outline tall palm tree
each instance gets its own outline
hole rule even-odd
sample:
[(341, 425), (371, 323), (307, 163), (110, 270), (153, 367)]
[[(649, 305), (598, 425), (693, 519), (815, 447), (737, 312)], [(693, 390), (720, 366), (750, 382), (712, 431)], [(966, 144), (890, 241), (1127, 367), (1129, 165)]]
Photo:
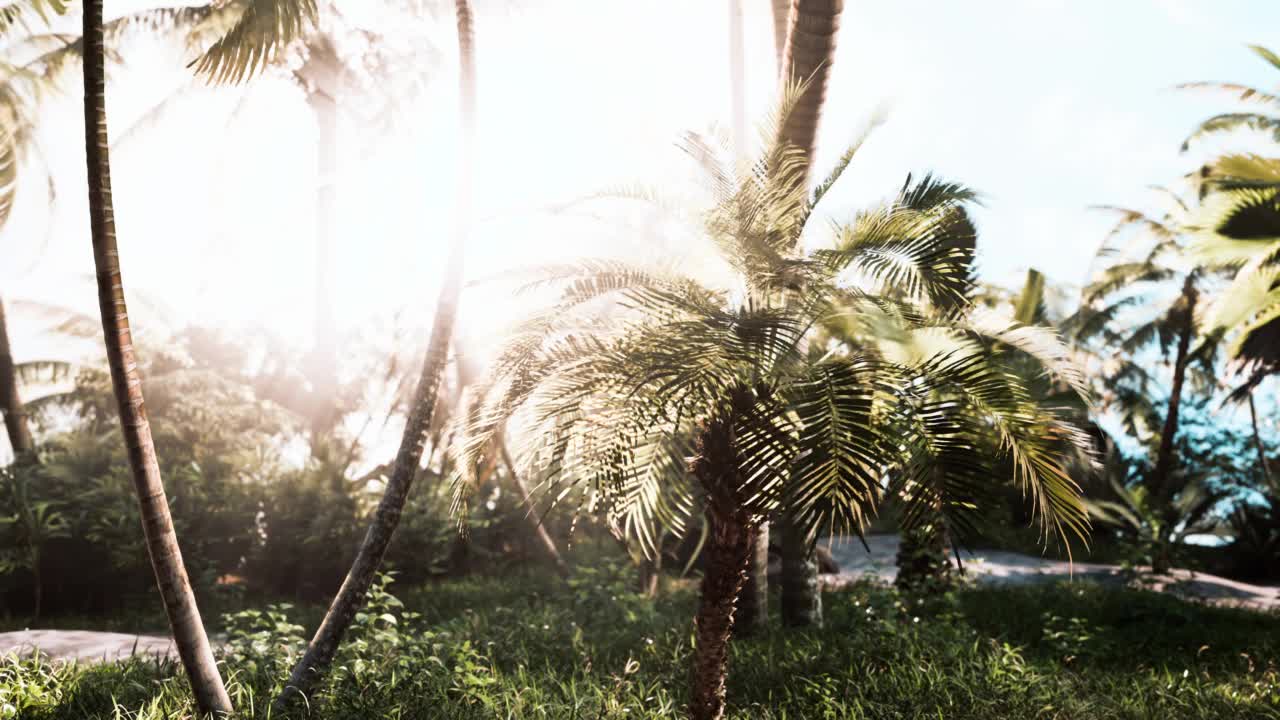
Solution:
[[(805, 90), (777, 132), (780, 145), (797, 148), (801, 153), (800, 167), (792, 181), (802, 188), (807, 187), (816, 143), (817, 129), (825, 99), (844, 0), (793, 0), (785, 15), (779, 2), (772, 3), (776, 41), (781, 22), (785, 16), (785, 40), (779, 52), (779, 77), (782, 88), (800, 85)], [(817, 561), (814, 553), (817, 539), (816, 529), (805, 530), (788, 513), (781, 513), (776, 524), (779, 531), (781, 548), (781, 617), (784, 624), (795, 626), (821, 624), (822, 618)]]
[(463, 252), (469, 230), (476, 129), (476, 80), (474, 19), (469, 0), (456, 0), (462, 122), (462, 151), (459, 166), (459, 221), (446, 264), (445, 281), (438, 299), (431, 336), (409, 416), (391, 474), (368, 531), (349, 572), (304, 655), (294, 668), (287, 684), (274, 705), (281, 711), (296, 697), (308, 694), (318, 683), (328, 669), (346, 631), (363, 603), (395, 530), (419, 466), (442, 378), (446, 369), (449, 347), (457, 314), (463, 268)]
[[(813, 328), (835, 312), (855, 314), (893, 300), (881, 290), (904, 281), (917, 288), (949, 275), (950, 270), (926, 267), (940, 256), (937, 233), (916, 232), (954, 203), (951, 186), (935, 188), (936, 207), (925, 213), (873, 212), (840, 230), (834, 247), (810, 255), (797, 250), (798, 239), (842, 165), (813, 198), (794, 181), (805, 160), (802, 151), (774, 144), (753, 166), (735, 162), (700, 136), (689, 135), (685, 146), (706, 171), (714, 204), (699, 216), (702, 235), (715, 244), (733, 280), (720, 287), (674, 271), (600, 260), (547, 269), (542, 280), (564, 287), (559, 303), (528, 320), (500, 354), (486, 381), (485, 410), (465, 434), (456, 504), (465, 513), (476, 460), (502, 426), (514, 419), (531, 461), (547, 468), (557, 497), (581, 489), (584, 503), (605, 509), (613, 525), (650, 548), (656, 524), (682, 532), (693, 513), (701, 512), (707, 530), (701, 593), (696, 613), (690, 715), (697, 720), (719, 719), (725, 712), (728, 645), (751, 550), (751, 538), (767, 514), (784, 508), (806, 533), (820, 525), (858, 531), (886, 492), (933, 485), (940, 435), (929, 430), (938, 408), (913, 411), (925, 391), (953, 387), (961, 405), (982, 406), (982, 422), (948, 426), (949, 442), (959, 451), (996, 427), (1039, 501), (1042, 519), (1059, 529), (1082, 527), (1083, 511), (1055, 456), (1046, 452), (1047, 434), (1065, 429), (1029, 421), (1023, 395), (1003, 379), (964, 359), (937, 358), (912, 368), (856, 354), (823, 353), (807, 341)], [(886, 490), (883, 470), (892, 466), (911, 468)], [(869, 285), (850, 285), (846, 274), (871, 278)], [(968, 512), (963, 503), (946, 503), (947, 513)], [(921, 502), (926, 493), (916, 491), (907, 502)], [(976, 467), (986, 461), (970, 452)]]
[(231, 713), (232, 707), (216, 665), (181, 556), (147, 420), (124, 295), (112, 203), (105, 101), (105, 62), (102, 0), (85, 0), (83, 14), (85, 117), (90, 219), (100, 307), (111, 375), (140, 507), (146, 541), (176, 645), (201, 713)]
[[(1101, 270), (1084, 290), (1080, 309), (1071, 322), (1073, 335), (1083, 342), (1100, 339), (1122, 361), (1142, 352), (1156, 350), (1167, 359), (1172, 350), (1172, 375), (1153, 469), (1144, 480), (1150, 504), (1173, 510), (1177, 459), (1174, 450), (1184, 386), (1193, 362), (1212, 363), (1212, 348), (1203, 345), (1193, 353), (1192, 342), (1199, 333), (1195, 317), (1206, 270), (1188, 262), (1184, 252), (1187, 241), (1183, 232), (1184, 217), (1191, 211), (1174, 195), (1178, 210), (1158, 219), (1137, 211), (1120, 208), (1102, 208), (1120, 216), (1098, 256), (1105, 259), (1119, 252), (1109, 241), (1132, 229), (1145, 231), (1134, 239), (1142, 251), (1120, 259)], [(1164, 545), (1152, 559), (1154, 573), (1168, 572), (1168, 545)], [(1166, 291), (1173, 286), (1179, 290), (1170, 297)]]
[[(768, 619), (769, 522), (762, 521), (752, 539), (751, 559), (743, 589), (738, 601), (738, 612), (735, 623), (740, 634), (750, 634), (763, 627)], [(728, 0), (729, 22), (731, 116), (734, 162), (744, 162), (749, 160), (745, 96), (746, 74), (742, 5), (740, 0)]]
[[(1233, 272), (1233, 280), (1209, 302), (1203, 313), (1206, 332), (1215, 337), (1229, 337), (1225, 352), (1248, 377), (1231, 398), (1239, 402), (1266, 376), (1280, 373), (1280, 158), (1246, 154), (1228, 154), (1214, 160), (1201, 170), (1201, 205), (1189, 224), (1198, 232), (1189, 254), (1200, 264)], [(1280, 141), (1280, 96), (1237, 83), (1200, 82), (1186, 84), (1181, 87), (1223, 92), (1257, 109), (1218, 114), (1200, 123), (1183, 145), (1184, 150), (1201, 137), (1225, 134), (1244, 129), (1271, 135), (1273, 141)], [(1280, 70), (1280, 57), (1263, 46), (1250, 46), (1251, 50), (1276, 70)]]

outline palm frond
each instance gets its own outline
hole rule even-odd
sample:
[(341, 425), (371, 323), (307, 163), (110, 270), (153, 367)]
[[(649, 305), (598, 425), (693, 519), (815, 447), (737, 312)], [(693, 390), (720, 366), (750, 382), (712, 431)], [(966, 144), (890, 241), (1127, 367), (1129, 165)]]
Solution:
[(241, 14), (227, 32), (191, 63), (197, 73), (218, 84), (238, 84), (250, 78), (277, 58), (282, 49), (301, 37), (314, 26), (318, 13), (316, 0), (238, 0), (236, 5)]
[(1227, 133), (1242, 130), (1269, 133), (1273, 138), (1280, 142), (1280, 118), (1252, 112), (1230, 112), (1216, 115), (1202, 122), (1184, 141), (1182, 145), (1182, 151), (1188, 150), (1193, 142), (1208, 135)]

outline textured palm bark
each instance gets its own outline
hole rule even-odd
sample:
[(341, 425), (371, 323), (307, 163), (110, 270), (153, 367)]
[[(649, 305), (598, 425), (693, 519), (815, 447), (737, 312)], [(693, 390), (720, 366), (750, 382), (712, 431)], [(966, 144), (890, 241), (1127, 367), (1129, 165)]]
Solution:
[(780, 606), (781, 621), (784, 625), (794, 627), (821, 626), (823, 622), (821, 596), (818, 579), (818, 562), (815, 554), (816, 536), (812, 530), (806, 530), (802, 524), (793, 521), (786, 513), (782, 513), (775, 525), (780, 531), (782, 560), (780, 582), (781, 587)]
[(807, 158), (802, 180), (806, 185), (810, 174), (818, 127), (826, 95), (844, 0), (794, 0), (789, 16), (789, 27), (782, 62), (782, 76), (792, 83), (808, 82), (807, 87), (786, 118), (780, 130), (780, 140), (786, 145), (792, 146), (803, 152)]
[(733, 411), (708, 421), (699, 434), (692, 471), (706, 494), (705, 515), (709, 530), (699, 604), (695, 622), (695, 642), (690, 714), (694, 720), (718, 720), (724, 716), (725, 707), (729, 644), (733, 631), (736, 602), (746, 578), (752, 536), (758, 521), (744, 509), (733, 428)]
[(469, 0), (455, 0), (461, 71), (460, 85), (462, 116), (462, 151), (459, 166), (459, 225), (446, 262), (445, 279), (438, 301), (427, 351), (392, 472), (369, 529), (350, 570), (303, 657), (295, 667), (286, 686), (274, 703), (277, 712), (285, 710), (295, 698), (307, 696), (328, 671), (344, 635), (364, 601), (399, 521), (421, 459), (445, 368), (457, 313), (463, 268), (463, 251), (469, 230), (475, 139), (475, 54), (473, 18)]
[(769, 525), (765, 522), (761, 522), (756, 530), (751, 534), (748, 555), (747, 572), (743, 586), (739, 594), (735, 619), (735, 633), (741, 636), (754, 634), (762, 630), (768, 623), (768, 569), (769, 547)]
[(745, 581), (753, 529), (745, 512), (727, 507), (708, 511), (710, 531), (696, 623), (696, 639), (691, 716), (696, 720), (718, 720), (723, 717), (725, 708), (729, 642), (734, 630), (736, 599)]
[(190, 681), (198, 709), (205, 714), (230, 714), (233, 707), (220, 677), (184, 566), (159, 469), (146, 412), (122, 284), (112, 201), (105, 103), (105, 73), (102, 0), (86, 0), (83, 12), (84, 66), (84, 100), (89, 210), (100, 309), (103, 323), (107, 356), (144, 530), (145, 540), (179, 655)]
[(1181, 329), (1178, 340), (1170, 396), (1161, 435), (1156, 464), (1152, 472), (1150, 488), (1154, 499), (1159, 503), (1164, 503), (1172, 493), (1169, 484), (1174, 462), (1174, 442), (1179, 422), (1180, 404), (1187, 366), (1190, 342), (1194, 334), (1194, 310), (1198, 297), (1193, 278), (1189, 276), (1185, 282), (1180, 302), (1182, 306), (1177, 310), (1181, 319)]
[(12, 356), (3, 300), (0, 298), (0, 410), (3, 414), (5, 426), (10, 445), (15, 457), (19, 458), (33, 453), (34, 445), (26, 412), (19, 395), (15, 365)]
[(778, 75), (782, 76), (784, 66), (784, 57), (786, 46), (786, 41), (790, 25), (790, 15), (792, 4), (791, 0), (771, 0), (775, 51)]

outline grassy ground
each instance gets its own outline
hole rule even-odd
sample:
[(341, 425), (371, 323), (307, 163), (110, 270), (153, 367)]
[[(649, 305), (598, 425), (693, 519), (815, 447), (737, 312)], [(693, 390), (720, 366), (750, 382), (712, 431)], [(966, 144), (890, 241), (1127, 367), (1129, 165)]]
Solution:
[[(868, 585), (825, 595), (827, 624), (822, 630), (788, 631), (780, 628), (734, 643), (729, 692), (733, 718), (983, 718), (1280, 718), (1280, 617), (1189, 605), (1163, 595), (1079, 585), (965, 589), (926, 607), (912, 606), (887, 589)], [(323, 718), (677, 718), (687, 689), (693, 592), (679, 587), (653, 602), (628, 591), (628, 576), (620, 569), (586, 570), (568, 587), (532, 577), (474, 579), (397, 592), (404, 602), (378, 592), (343, 654), (332, 684), (311, 702)], [(180, 671), (169, 663), (143, 660), (91, 667), (58, 667), (9, 659), (0, 666), (0, 714), (26, 718), (169, 718), (189, 714), (189, 695)], [(220, 627), (233, 637), (223, 667), (244, 717), (265, 718), (267, 701), (303, 643), (296, 610), (278, 608), (231, 617)]]

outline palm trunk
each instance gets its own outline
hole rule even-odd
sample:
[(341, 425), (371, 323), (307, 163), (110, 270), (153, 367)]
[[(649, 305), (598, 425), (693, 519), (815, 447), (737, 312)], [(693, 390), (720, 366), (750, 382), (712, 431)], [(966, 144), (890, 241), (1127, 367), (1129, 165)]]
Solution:
[(768, 621), (768, 569), (769, 525), (762, 521), (750, 537), (749, 556), (746, 579), (739, 594), (735, 622), (735, 628), (738, 635), (750, 635), (763, 630)]
[[(529, 488), (517, 471), (506, 444), (505, 433), (501, 433), (495, 440), (496, 456), (492, 462), (500, 460), (525, 511), (525, 517), (536, 545), (541, 548), (546, 557), (555, 567), (559, 576), (568, 578), (570, 570), (538, 514)], [(459, 387), (459, 395), (472, 381), (473, 374), (462, 351), (455, 349)]]
[(781, 572), (781, 601), (780, 608), (782, 624), (794, 627), (821, 626), (823, 621), (821, 597), (818, 579), (818, 564), (814, 551), (816, 544), (816, 536), (813, 531), (808, 531), (783, 511), (776, 524), (781, 530), (782, 563)]
[(146, 543), (180, 659), (188, 675), (200, 713), (232, 713), (232, 705), (223, 684), (204, 629), (179, 548), (148, 423), (132, 340), (122, 283), (112, 203), (105, 104), (105, 72), (103, 26), (103, 0), (86, 0), (83, 11), (85, 123), (90, 222), (99, 300), (111, 377), (139, 503)]
[(788, 114), (780, 130), (779, 141), (803, 152), (806, 158), (805, 167), (800, 181), (807, 184), (816, 142), (816, 136), (835, 51), (843, 0), (794, 0), (789, 16), (787, 39), (783, 53), (781, 77), (793, 84), (808, 82), (806, 89)]
[(735, 159), (735, 163), (742, 163), (747, 154), (746, 133), (744, 35), (741, 0), (729, 0), (730, 89), (731, 99), (731, 119)]
[(329, 436), (336, 422), (334, 396), (336, 389), (336, 352), (334, 316), (332, 301), (332, 253), (336, 219), (337, 133), (337, 100), (318, 88), (310, 93), (307, 98), (317, 125), (317, 166), (318, 182), (316, 202), (316, 295), (314, 341), (310, 378), (312, 386), (310, 427), (312, 457), (322, 456)]
[[(804, 166), (796, 181), (806, 186), (811, 173), (817, 130), (833, 60), (843, 0), (793, 0), (788, 16), (786, 40), (782, 54), (780, 78), (787, 84), (808, 83), (805, 91), (791, 109), (779, 131), (779, 144), (799, 149), (804, 155)], [(818, 566), (813, 554), (816, 538), (807, 535), (783, 517), (780, 521), (782, 554), (782, 586), (781, 609), (784, 625), (821, 625), (821, 601), (818, 589)], [(776, 1), (774, 18), (776, 30), (780, 14)]]
[(1248, 403), (1250, 414), (1254, 444), (1258, 455), (1260, 468), (1265, 487), (1272, 487), (1272, 476), (1264, 445), (1261, 438), (1257, 416), (1256, 407), (1252, 391), (1248, 392)]
[(397, 526), (420, 462), (445, 367), (459, 300), (463, 267), (463, 251), (469, 229), (472, 167), (475, 143), (475, 73), (473, 20), (469, 0), (456, 0), (456, 6), (461, 72), (462, 139), (463, 149), (459, 169), (459, 228), (449, 251), (444, 284), (438, 302), (427, 352), (391, 477), (355, 561), (303, 657), (295, 667), (287, 684), (275, 702), (276, 711), (283, 711), (294, 697), (308, 695), (327, 671), (346, 631), (363, 602)]
[(693, 720), (718, 720), (724, 716), (729, 643), (734, 627), (735, 602), (745, 581), (753, 532), (745, 513), (726, 510), (709, 510), (707, 520), (710, 525), (706, 559), (696, 620), (696, 641), (691, 709)]
[(3, 414), (9, 442), (15, 458), (31, 455), (35, 449), (27, 416), (19, 394), (15, 365), (12, 356), (3, 301), (0, 299), (0, 410)]
[(786, 41), (790, 25), (790, 14), (792, 6), (791, 0), (771, 0), (775, 49), (778, 77), (783, 76), (784, 62), (784, 55), (786, 47)]
[[(768, 585), (768, 523), (761, 523), (760, 529), (752, 537), (747, 579), (738, 600), (738, 609), (735, 624), (740, 634), (751, 634), (762, 628), (767, 621)], [(729, 26), (731, 117), (735, 164), (747, 161), (748, 153), (745, 95), (745, 59), (742, 0), (729, 0)]]
[(1178, 427), (1181, 396), (1187, 367), (1190, 342), (1194, 333), (1194, 310), (1198, 295), (1192, 280), (1189, 276), (1185, 282), (1181, 301), (1184, 305), (1180, 312), (1183, 319), (1176, 352), (1172, 383), (1166, 416), (1161, 435), (1156, 464), (1152, 474), (1150, 487), (1153, 498), (1159, 504), (1165, 503), (1171, 493), (1169, 484), (1174, 462), (1174, 441)]
[(500, 457), (525, 510), (525, 515), (536, 542), (561, 577), (567, 578), (570, 574), (570, 570), (538, 514), (530, 492), (526, 484), (517, 471), (509, 453), (504, 437), (498, 437), (498, 450)]

